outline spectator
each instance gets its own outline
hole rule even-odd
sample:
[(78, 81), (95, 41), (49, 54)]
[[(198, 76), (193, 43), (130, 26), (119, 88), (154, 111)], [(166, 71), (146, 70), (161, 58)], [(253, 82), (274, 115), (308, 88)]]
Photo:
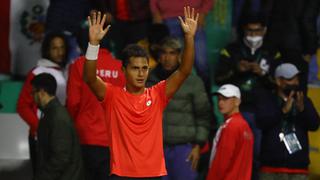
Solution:
[(215, 71), (215, 80), (218, 85), (229, 83), (237, 85), (240, 88), (242, 96), (242, 102), (240, 106), (240, 110), (244, 117), (248, 122), (254, 134), (254, 152), (253, 179), (258, 179), (259, 169), (259, 160), (261, 136), (261, 130), (257, 128), (255, 120), (254, 107), (255, 107), (253, 94), (255, 93), (257, 89), (263, 88), (267, 88), (271, 89), (272, 85), (272, 77), (270, 72), (277, 57), (264, 45), (264, 38), (267, 28), (264, 20), (262, 16), (258, 14), (251, 14), (246, 16), (242, 23), (243, 34), (237, 42), (229, 44), (226, 48), (222, 49), (216, 70)]
[(179, 21), (178, 21), (177, 17), (183, 15), (182, 7), (186, 5), (186, 4), (190, 6), (195, 7), (196, 11), (200, 13), (198, 27), (197, 32), (195, 38), (195, 66), (198, 74), (202, 79), (205, 83), (207, 90), (210, 86), (207, 54), (206, 45), (206, 37), (204, 29), (205, 24), (205, 20), (206, 14), (210, 11), (213, 6), (213, 0), (191, 0), (183, 1), (161, 0), (150, 0), (150, 7), (152, 14), (154, 23), (163, 23), (167, 25), (170, 31), (170, 35), (179, 38), (183, 41), (183, 32), (180, 27)]
[(57, 89), (56, 96), (63, 105), (65, 103), (66, 93), (66, 81), (63, 69), (67, 59), (66, 55), (68, 51), (68, 45), (63, 34), (59, 33), (51, 33), (46, 36), (42, 44), (41, 50), (42, 58), (38, 62), (37, 66), (31, 70), (28, 74), (25, 82), (20, 93), (17, 104), (17, 111), (23, 120), (27, 123), (30, 128), (29, 133), (29, 142), (30, 156), (32, 163), (33, 169), (33, 173), (35, 173), (36, 153), (35, 148), (37, 136), (37, 130), (40, 117), (40, 111), (37, 107), (33, 98), (31, 95), (32, 90), (31, 81), (35, 76), (41, 73), (45, 72), (53, 75), (57, 82)]
[(86, 15), (88, 14), (90, 6), (89, 5), (90, 0), (49, 0), (49, 4), (46, 16), (46, 20), (45, 29), (46, 34), (53, 32), (59, 31), (63, 32), (66, 37), (67, 41), (69, 45), (69, 50), (67, 55), (68, 59), (68, 63), (79, 57), (81, 53), (78, 45), (76, 36), (77, 36), (81, 28), (83, 20), (86, 20)]
[[(211, 121), (212, 121), (209, 101), (202, 80), (197, 75), (191, 74), (182, 85), (173, 97), (164, 112), (163, 117), (163, 125), (164, 153), (168, 175), (161, 179), (173, 180), (176, 179), (193, 180), (197, 178), (197, 168), (200, 157), (200, 148), (205, 144), (208, 139), (209, 130)], [(182, 53), (182, 46), (178, 39), (168, 37), (162, 41), (160, 48), (159, 60), (159, 64), (151, 73), (147, 84), (154, 85), (163, 80), (167, 79), (179, 67)]]
[[(110, 141), (108, 138), (108, 129), (104, 111), (100, 103), (83, 80), (83, 68), (85, 61), (85, 57), (81, 55), (70, 67), (67, 88), (67, 107), (74, 121), (79, 137), (82, 150), (82, 155), (84, 162), (86, 180), (105, 180), (109, 178), (110, 170), (110, 154), (109, 149)], [(107, 49), (101, 48), (99, 51), (99, 58), (97, 62), (97, 74), (104, 82), (108, 82), (117, 86), (124, 87), (125, 81), (121, 68), (121, 61), (115, 59)]]
[(32, 87), (32, 95), (37, 105), (41, 110), (43, 114), (41, 118), (37, 132), (38, 137), (37, 150), (37, 170), (33, 180), (55, 179), (64, 180), (83, 180), (84, 178), (82, 163), (81, 152), (77, 136), (71, 118), (66, 109), (59, 101), (56, 97), (55, 94), (57, 87), (57, 83), (54, 77), (47, 73), (42, 73), (35, 76), (31, 81)]
[(109, 27), (102, 29), (107, 16), (104, 16), (101, 21), (101, 13), (94, 13), (91, 18), (88, 16), (89, 24), (89, 38), (90, 40), (86, 55), (86, 61), (84, 67), (84, 77), (91, 90), (102, 103), (105, 109), (107, 120), (110, 121), (111, 137), (111, 174), (113, 174), (115, 179), (145, 178), (158, 179), (162, 176), (167, 174), (163, 155), (162, 132), (162, 113), (169, 100), (182, 84), (187, 77), (191, 73), (194, 59), (194, 37), (197, 26), (198, 14), (196, 15), (189, 7), (185, 9), (185, 20), (180, 19), (182, 28), (185, 33), (185, 47), (183, 53), (181, 65), (168, 79), (161, 82), (150, 88), (145, 88), (145, 83), (147, 79), (149, 71), (148, 64), (148, 58), (146, 53), (139, 45), (131, 45), (124, 49), (123, 56), (123, 69), (126, 79), (126, 84), (124, 88), (120, 88), (104, 82), (96, 76), (96, 63), (98, 47), (100, 42), (107, 32)]
[(215, 94), (218, 96), (218, 102), (219, 110), (225, 117), (225, 122), (220, 127), (217, 132), (215, 137), (213, 143), (210, 160), (210, 168), (208, 173), (207, 180), (250, 180), (251, 178), (252, 163), (253, 157), (252, 155), (253, 151), (253, 135), (251, 130), (248, 124), (244, 119), (240, 113), (239, 108), (241, 101), (241, 94), (239, 88), (231, 84), (228, 84), (221, 86)]
[(315, 131), (319, 126), (320, 119), (318, 114), (309, 98), (305, 96), (303, 92), (299, 88), (299, 71), (293, 64), (285, 63), (278, 66), (275, 71), (276, 84), (277, 86), (274, 92), (267, 91), (259, 93), (257, 97), (256, 110), (257, 122), (259, 126), (263, 131), (261, 151), (261, 161), (262, 165), (260, 177), (261, 180), (272, 179), (286, 179), (293, 180), (291, 179), (308, 180), (309, 151), (308, 136), (308, 131)]

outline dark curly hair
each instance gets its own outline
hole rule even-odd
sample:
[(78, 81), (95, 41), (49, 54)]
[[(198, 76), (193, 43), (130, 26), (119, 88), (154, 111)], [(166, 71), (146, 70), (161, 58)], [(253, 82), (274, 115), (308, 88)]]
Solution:
[(147, 52), (143, 48), (136, 44), (130, 44), (126, 46), (127, 47), (123, 49), (121, 57), (123, 67), (126, 67), (129, 63), (130, 58), (133, 57), (142, 57), (147, 59), (147, 60), (149, 64), (149, 60)]
[(69, 50), (69, 45), (67, 41), (66, 37), (63, 32), (55, 31), (57, 32), (51, 32), (46, 35), (42, 43), (41, 50), (41, 54), (42, 58), (48, 59), (51, 60), (50, 53), (50, 45), (53, 39), (58, 37), (62, 39), (65, 45), (66, 51), (65, 51), (66, 53), (64, 58), (62, 64), (59, 65), (63, 67), (66, 65), (67, 61), (67, 57)]

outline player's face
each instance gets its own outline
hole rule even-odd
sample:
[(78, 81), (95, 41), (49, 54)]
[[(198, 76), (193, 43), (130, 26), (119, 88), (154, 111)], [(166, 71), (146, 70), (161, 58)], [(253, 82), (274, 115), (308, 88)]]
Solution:
[(129, 63), (124, 69), (125, 77), (126, 75), (127, 84), (135, 88), (144, 88), (145, 86), (146, 81), (148, 77), (149, 71), (148, 60), (144, 57), (132, 57), (129, 59)]

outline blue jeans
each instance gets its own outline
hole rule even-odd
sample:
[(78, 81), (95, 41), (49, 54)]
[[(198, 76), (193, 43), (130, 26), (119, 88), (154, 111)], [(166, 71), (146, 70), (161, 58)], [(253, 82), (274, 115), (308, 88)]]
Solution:
[[(203, 28), (198, 28), (198, 29), (195, 36), (195, 67), (199, 76), (200, 76), (205, 83), (205, 84), (209, 83), (209, 70), (207, 54), (206, 41), (206, 36), (205, 32)], [(181, 28), (180, 22), (179, 21), (177, 17), (173, 18), (171, 18), (164, 20), (164, 24), (166, 24), (169, 29), (171, 37), (172, 36), (178, 38), (182, 40), (183, 40), (184, 34)]]
[(195, 180), (197, 176), (197, 171), (192, 170), (192, 165), (191, 161), (186, 161), (192, 149), (192, 145), (190, 144), (183, 144), (179, 145), (176, 145), (168, 146), (164, 148), (164, 153), (165, 157), (166, 167), (168, 175), (162, 177), (162, 180)]

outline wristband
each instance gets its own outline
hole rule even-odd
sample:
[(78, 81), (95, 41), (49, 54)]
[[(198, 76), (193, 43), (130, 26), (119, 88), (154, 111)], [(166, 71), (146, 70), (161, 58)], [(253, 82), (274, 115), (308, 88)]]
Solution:
[(88, 42), (88, 46), (85, 57), (86, 57), (87, 60), (97, 60), (98, 58), (98, 54), (100, 45), (93, 45), (89, 43)]

